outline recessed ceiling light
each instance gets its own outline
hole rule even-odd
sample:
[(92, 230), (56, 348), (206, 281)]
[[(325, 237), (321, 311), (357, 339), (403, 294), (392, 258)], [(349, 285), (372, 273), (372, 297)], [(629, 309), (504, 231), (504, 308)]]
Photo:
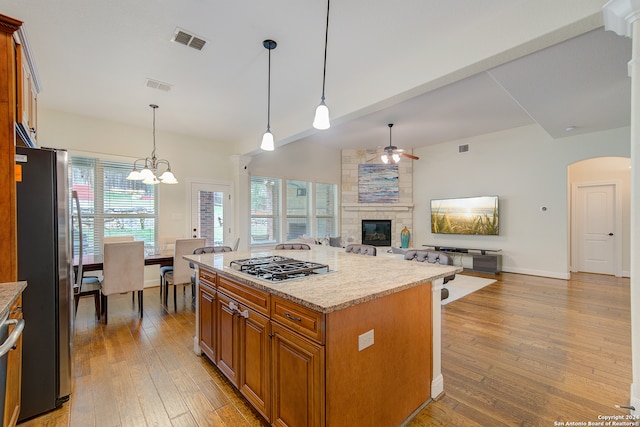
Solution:
[(569, 126), (565, 128), (565, 131), (568, 132), (574, 131), (576, 128), (576, 126)]

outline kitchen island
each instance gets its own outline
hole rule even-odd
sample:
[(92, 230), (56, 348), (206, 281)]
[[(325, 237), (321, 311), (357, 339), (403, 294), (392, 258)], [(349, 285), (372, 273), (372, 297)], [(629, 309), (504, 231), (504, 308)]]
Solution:
[[(274, 425), (344, 426), (359, 425), (397, 426), (402, 424), (444, 390), (440, 370), (440, 292), (443, 277), (461, 271), (461, 267), (445, 266), (345, 253), (341, 248), (315, 246), (309, 251), (250, 251), (185, 256), (197, 267), (196, 330), (193, 351), (207, 355), (263, 416)], [(233, 260), (279, 255), (305, 261), (327, 265), (330, 271), (305, 277), (274, 282), (251, 276), (230, 266)]]

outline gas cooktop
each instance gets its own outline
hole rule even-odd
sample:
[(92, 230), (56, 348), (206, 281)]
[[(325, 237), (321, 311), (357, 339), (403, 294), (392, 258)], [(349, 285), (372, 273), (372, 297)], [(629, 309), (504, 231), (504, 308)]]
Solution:
[(314, 262), (297, 260), (283, 256), (276, 255), (272, 256), (259, 257), (236, 260), (230, 262), (230, 267), (243, 273), (266, 280), (275, 281), (285, 281), (317, 274), (323, 274), (331, 271), (328, 265)]

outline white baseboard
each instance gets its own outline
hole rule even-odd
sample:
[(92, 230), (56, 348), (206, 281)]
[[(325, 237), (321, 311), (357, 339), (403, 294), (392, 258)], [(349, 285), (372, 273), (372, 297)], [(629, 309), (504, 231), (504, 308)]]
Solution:
[(566, 280), (570, 279), (570, 272), (558, 272), (539, 270), (527, 269), (504, 267), (504, 265), (502, 271), (512, 273), (523, 274), (537, 276), (554, 278)]

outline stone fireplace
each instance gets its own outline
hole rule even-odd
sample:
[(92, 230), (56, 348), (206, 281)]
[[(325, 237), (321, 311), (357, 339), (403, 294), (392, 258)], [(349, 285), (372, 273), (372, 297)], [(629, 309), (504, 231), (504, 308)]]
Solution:
[[(392, 203), (358, 203), (359, 174), (358, 165), (368, 163), (375, 163), (380, 164), (380, 153), (376, 150), (342, 150), (341, 214), (341, 234), (344, 244), (355, 243), (362, 243), (362, 220), (369, 219), (391, 220), (391, 246), (400, 247), (400, 232), (405, 226), (413, 233), (413, 161), (403, 158), (398, 164), (398, 187), (399, 193), (398, 202)], [(411, 241), (408, 246), (413, 246)]]

